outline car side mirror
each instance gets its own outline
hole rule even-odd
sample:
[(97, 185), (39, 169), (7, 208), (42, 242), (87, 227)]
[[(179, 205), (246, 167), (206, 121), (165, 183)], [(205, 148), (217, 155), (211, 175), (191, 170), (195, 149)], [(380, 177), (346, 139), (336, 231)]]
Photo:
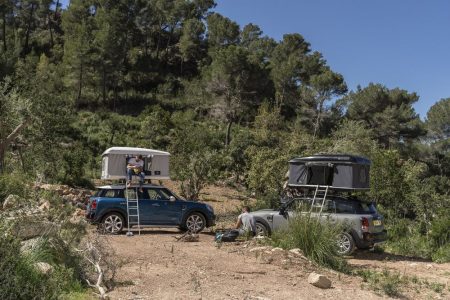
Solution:
[(176, 198), (174, 196), (170, 196), (169, 199), (170, 202), (172, 202), (176, 201)]

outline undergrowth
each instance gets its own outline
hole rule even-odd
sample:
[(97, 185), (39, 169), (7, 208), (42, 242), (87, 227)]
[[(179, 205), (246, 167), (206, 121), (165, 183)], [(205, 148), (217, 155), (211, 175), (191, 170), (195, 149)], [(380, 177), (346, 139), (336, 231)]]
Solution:
[(274, 246), (280, 247), (286, 249), (300, 248), (303, 252), (305, 256), (320, 265), (326, 267), (345, 273), (349, 272), (349, 267), (345, 259), (338, 255), (337, 248), (336, 238), (341, 231), (341, 228), (332, 227), (328, 224), (320, 222), (316, 219), (300, 215), (291, 219), (288, 226), (274, 232), (272, 236), (272, 242)]

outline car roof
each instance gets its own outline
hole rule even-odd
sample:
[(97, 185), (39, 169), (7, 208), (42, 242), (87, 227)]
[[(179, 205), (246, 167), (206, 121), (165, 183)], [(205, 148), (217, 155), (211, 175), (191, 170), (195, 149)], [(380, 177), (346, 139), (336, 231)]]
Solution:
[[(108, 185), (98, 186), (95, 188), (100, 189), (125, 189), (125, 184), (121, 184), (123, 185)], [(159, 185), (149, 184), (145, 184), (141, 186), (144, 188), (166, 188), (166, 187)], [(128, 188), (138, 188), (141, 187), (137, 184), (133, 184)]]

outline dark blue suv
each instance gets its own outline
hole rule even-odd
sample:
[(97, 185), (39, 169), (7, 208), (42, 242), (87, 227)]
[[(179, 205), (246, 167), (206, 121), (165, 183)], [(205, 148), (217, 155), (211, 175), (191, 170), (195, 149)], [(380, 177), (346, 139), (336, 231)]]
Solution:
[(165, 187), (156, 185), (144, 185), (142, 191), (138, 187), (133, 185), (127, 189), (122, 185), (110, 185), (99, 187), (95, 195), (91, 197), (89, 204), (87, 208), (86, 217), (91, 223), (98, 224), (102, 224), (103, 228), (106, 232), (115, 234), (120, 232), (127, 227), (127, 201), (125, 195), (127, 191), (129, 199), (136, 198), (136, 193), (139, 200), (139, 209), (140, 225), (149, 225), (161, 227), (177, 227), (183, 230), (188, 230), (192, 232), (199, 232), (205, 228), (215, 225), (215, 217), (213, 209), (210, 205), (198, 202), (187, 201), (177, 196)]

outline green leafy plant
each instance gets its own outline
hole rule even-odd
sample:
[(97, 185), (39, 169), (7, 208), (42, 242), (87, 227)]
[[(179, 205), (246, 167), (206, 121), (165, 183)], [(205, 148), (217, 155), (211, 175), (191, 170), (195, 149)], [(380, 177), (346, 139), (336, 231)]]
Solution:
[(272, 241), (274, 245), (285, 249), (300, 248), (307, 257), (320, 265), (334, 269), (343, 272), (349, 272), (349, 267), (345, 260), (338, 255), (336, 239), (342, 228), (333, 227), (328, 224), (319, 222), (318, 220), (307, 216), (298, 215), (289, 221), (289, 226), (274, 232), (272, 236)]

